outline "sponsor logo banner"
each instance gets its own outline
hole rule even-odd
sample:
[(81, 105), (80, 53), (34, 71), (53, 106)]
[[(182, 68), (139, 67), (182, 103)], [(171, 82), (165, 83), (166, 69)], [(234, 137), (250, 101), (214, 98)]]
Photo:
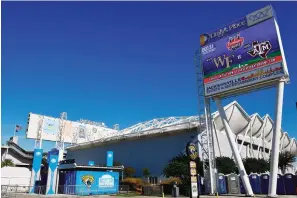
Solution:
[(273, 17), (274, 17), (274, 11), (271, 5), (270, 5), (258, 10), (253, 12), (235, 21), (215, 30), (211, 32), (200, 35), (200, 46), (204, 46), (212, 42), (218, 41), (218, 40), (222, 38), (233, 34), (248, 28), (254, 25), (262, 22)]
[[(204, 77), (205, 91), (205, 96), (209, 96), (223, 92), (231, 89), (235, 89), (247, 85), (257, 84), (272, 78), (281, 77), (285, 75), (282, 66), (282, 56), (275, 25), (274, 19), (272, 18), (235, 34), (223, 38), (204, 47), (207, 47), (204, 51), (209, 53), (201, 53)], [(268, 78), (259, 78), (252, 80), (250, 79), (249, 83), (246, 82), (247, 79), (242, 80), (241, 78), (246, 78), (251, 74), (259, 73), (259, 69), (264, 72), (270, 69), (269, 65), (274, 65), (278, 65), (278, 71), (273, 71), (271, 76)], [(228, 87), (224, 88), (220, 85), (225, 83), (229, 81)], [(240, 77), (242, 82), (238, 84), (234, 81)], [(206, 49), (215, 49), (206, 51)], [(209, 47), (207, 46), (216, 46), (214, 47)]]
[(211, 95), (219, 93), (228, 91), (234, 89), (240, 88), (251, 85), (256, 84), (261, 82), (278, 78), (284, 76), (284, 72), (281, 63), (276, 64), (272, 65), (265, 67), (266, 68), (251, 71), (232, 77), (223, 79), (223, 80), (216, 81), (206, 84), (205, 85), (205, 95)]

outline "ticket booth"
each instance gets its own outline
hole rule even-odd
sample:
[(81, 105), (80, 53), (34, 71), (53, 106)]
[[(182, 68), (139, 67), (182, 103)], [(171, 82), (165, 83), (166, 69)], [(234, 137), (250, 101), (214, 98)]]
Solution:
[(89, 195), (98, 195), (117, 194), (119, 187), (119, 176), (123, 169), (123, 167), (114, 167), (100, 166), (92, 165), (94, 166), (83, 165), (81, 166), (74, 163), (72, 164), (61, 164), (59, 167), (59, 175), (63, 175), (59, 182), (60, 186), (59, 186), (61, 194), (65, 194), (82, 196)]

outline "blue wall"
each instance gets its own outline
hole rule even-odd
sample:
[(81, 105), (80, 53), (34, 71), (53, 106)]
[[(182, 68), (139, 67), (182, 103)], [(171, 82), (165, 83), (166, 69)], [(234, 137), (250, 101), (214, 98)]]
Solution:
[(164, 167), (169, 161), (171, 159), (181, 153), (185, 149), (188, 142), (192, 139), (191, 136), (197, 136), (197, 129), (194, 130), (187, 131), (181, 132), (175, 132), (172, 134), (168, 133), (164, 133), (160, 135), (152, 137), (141, 137), (141, 139), (131, 140), (121, 140), (121, 141), (108, 144), (104, 144), (100, 146), (83, 150), (73, 151), (68, 150), (67, 155), (67, 159), (75, 159), (77, 164), (88, 164), (88, 160), (92, 160), (97, 164), (106, 164), (106, 151), (113, 151), (114, 156), (114, 162), (118, 162), (122, 163), (126, 167), (131, 166), (136, 169), (136, 176), (142, 176), (142, 169), (147, 167), (150, 171), (152, 176), (160, 176), (162, 172)]
[(118, 193), (119, 181), (119, 173), (117, 172), (107, 172), (87, 171), (76, 171), (76, 194), (79, 195), (84, 195), (105, 194), (114, 194)]

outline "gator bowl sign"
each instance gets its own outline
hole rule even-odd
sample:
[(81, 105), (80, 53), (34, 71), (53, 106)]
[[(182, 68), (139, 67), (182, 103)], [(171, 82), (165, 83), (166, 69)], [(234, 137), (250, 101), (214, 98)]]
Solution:
[[(201, 37), (201, 55), (204, 78), (205, 96), (207, 97), (220, 96), (225, 96), (248, 91), (257, 87), (263, 87), (275, 84), (277, 80), (283, 77), (288, 77), (288, 74), (282, 48), (278, 27), (276, 22), (272, 15), (268, 17), (268, 10), (261, 15), (256, 13), (255, 16), (266, 16), (261, 21), (256, 24), (248, 21), (249, 18), (239, 20), (239, 25), (235, 25), (233, 29), (231, 24), (225, 32), (219, 31), (221, 33), (210, 33), (208, 39), (204, 40)], [(252, 15), (248, 17), (253, 18)]]

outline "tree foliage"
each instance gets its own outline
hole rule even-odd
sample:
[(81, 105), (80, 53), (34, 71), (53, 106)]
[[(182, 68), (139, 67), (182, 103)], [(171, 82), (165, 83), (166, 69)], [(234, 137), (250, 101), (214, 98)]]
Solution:
[(112, 164), (115, 166), (122, 166), (122, 163), (116, 161)]
[(6, 159), (1, 162), (1, 167), (4, 167), (8, 166), (9, 167), (14, 166), (14, 164), (12, 160), (10, 159)]
[[(189, 184), (190, 182), (189, 164), (190, 160), (189, 157), (183, 154), (179, 154), (179, 155), (171, 159), (168, 164), (164, 167), (163, 171), (163, 175), (167, 177), (168, 178), (172, 177), (179, 178), (183, 184)], [(196, 162), (197, 164), (197, 169), (199, 174), (203, 176), (203, 168), (199, 158), (198, 157)]]
[(143, 168), (142, 171), (143, 176), (146, 178), (148, 178), (150, 176), (150, 172), (148, 168)]
[(244, 166), (247, 173), (247, 174), (254, 173), (263, 173), (267, 171), (269, 171), (270, 167), (269, 161), (267, 161), (263, 159), (249, 158), (247, 158), (243, 160), (243, 162)]
[(282, 151), (279, 155), (279, 162), (278, 166), (280, 170), (281, 170), (283, 174), (286, 172), (286, 169), (293, 166), (292, 163), (294, 162), (295, 158), (295, 157), (291, 152), (287, 151), (283, 152)]
[(222, 156), (224, 157), (216, 157), (216, 166), (219, 174), (220, 173), (227, 174), (234, 173), (238, 173), (238, 170), (235, 163), (233, 159), (228, 157)]
[(124, 169), (124, 173), (125, 177), (130, 177), (134, 176), (134, 175), (136, 172), (134, 168), (132, 167), (125, 167)]

